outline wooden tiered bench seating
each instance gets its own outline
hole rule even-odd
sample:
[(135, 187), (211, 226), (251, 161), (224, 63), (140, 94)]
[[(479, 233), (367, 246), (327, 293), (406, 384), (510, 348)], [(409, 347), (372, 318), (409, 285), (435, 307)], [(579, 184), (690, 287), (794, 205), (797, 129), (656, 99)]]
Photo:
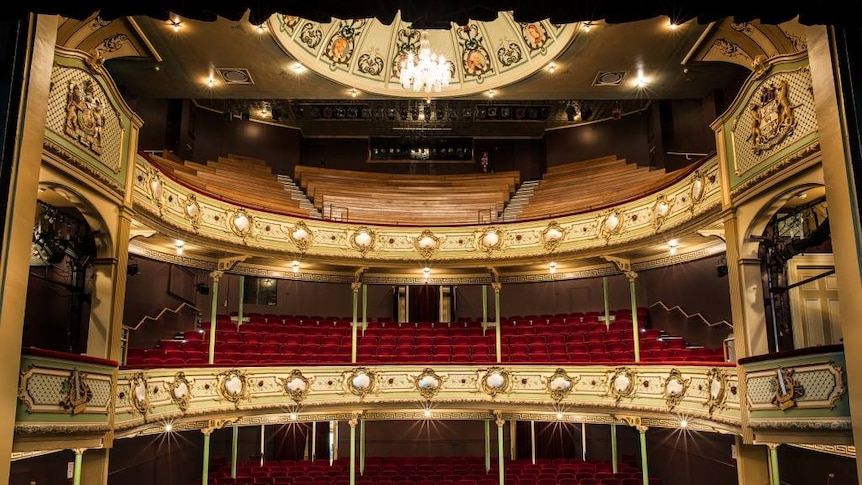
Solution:
[(341, 219), (353, 222), (388, 224), (441, 225), (452, 224), (471, 224), (494, 221), (520, 183), (520, 174), (516, 171), (474, 174), (444, 175), (391, 174), (297, 166), (294, 177), (298, 185), (304, 190), (315, 206), (326, 215), (338, 213)]
[(531, 197), (518, 216), (518, 220), (524, 220), (559, 216), (599, 209), (624, 202), (659, 190), (677, 181), (688, 172), (687, 168), (668, 173), (665, 170), (638, 166), (612, 155), (595, 159), (570, 163), (549, 167)]
[(245, 207), (301, 217), (309, 217), (308, 211), (300, 207), (298, 201), (291, 198), (291, 194), (277, 178), (265, 161), (236, 155), (229, 155), (203, 164), (182, 160), (167, 151), (160, 155), (150, 153), (150, 159), (168, 175), (188, 186), (204, 192), (210, 195)]

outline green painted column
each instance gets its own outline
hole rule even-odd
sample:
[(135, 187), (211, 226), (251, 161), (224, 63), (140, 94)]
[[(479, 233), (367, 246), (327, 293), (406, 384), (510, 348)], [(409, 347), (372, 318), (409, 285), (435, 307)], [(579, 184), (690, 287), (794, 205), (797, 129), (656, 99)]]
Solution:
[(231, 478), (236, 478), (237, 459), (238, 445), (239, 427), (235, 425), (233, 427), (232, 441), (231, 456)]
[(483, 335), (487, 327), (488, 315), (488, 308), (487, 287), (486, 285), (482, 285), (482, 323)]
[(204, 434), (203, 451), (202, 476), (202, 485), (208, 485), (208, 477), (210, 457), (210, 436), (212, 432), (212, 429), (206, 428), (200, 431)]
[(213, 278), (211, 305), (211, 317), (209, 337), (209, 345), (208, 362), (211, 366), (214, 362), (216, 337), (216, 326), (218, 306), (218, 289), (219, 281), (224, 272), (221, 271), (214, 271), (209, 274)]
[(358, 347), (357, 338), (358, 314), (358, 294), (362, 285), (357, 282), (351, 283), (351, 288), (353, 297), (352, 304), (352, 325), (351, 334), (352, 338), (351, 353), (351, 362), (356, 364), (357, 358), (357, 345)]
[(609, 328), (610, 324), (610, 314), (609, 295), (609, 291), (608, 278), (606, 277), (602, 277), (603, 293), (604, 313), (606, 328)]
[(490, 458), (491, 460), (490, 451), (490, 420), (485, 419), (485, 429), (484, 427), (485, 434), (485, 465), (486, 473), (490, 471)]
[(582, 460), (586, 462), (587, 450), (587, 441), (586, 426), (586, 422), (581, 423), (582, 453)]
[(356, 426), (358, 423), (358, 416), (354, 413), (353, 417), (348, 422), (350, 426), (350, 448), (349, 471), (349, 485), (355, 485), (356, 477)]
[(638, 426), (637, 428), (639, 432), (640, 440), (640, 446), (642, 470), (642, 475), (643, 485), (649, 485), (649, 476), (648, 461), (646, 439), (646, 435), (645, 435), (647, 428), (644, 426)]
[(770, 485), (780, 485), (779, 465), (777, 452), (778, 446), (777, 444), (768, 444), (769, 452), (768, 456), (770, 468)]
[(360, 458), (360, 463), (359, 467), (360, 475), (364, 475), (365, 463), (365, 445), (366, 447), (365, 438), (365, 419), (360, 419), (360, 448), (359, 452)]
[(243, 324), (244, 312), (244, 285), (245, 275), (239, 275), (238, 298), (238, 305), (237, 326), (238, 330)]
[(496, 360), (499, 364), (502, 360), (501, 330), (500, 319), (500, 301), (501, 283), (492, 283), (492, 287), (495, 295), (495, 321), (496, 319), (495, 329)]
[(75, 455), (74, 457), (73, 480), (73, 485), (81, 485), (81, 480), (82, 458), (85, 450), (84, 448), (75, 448), (73, 450)]
[(368, 288), (367, 284), (362, 284), (362, 324), (363, 336), (368, 325), (367, 319), (367, 304)]
[(503, 441), (504, 437), (503, 427), (505, 422), (502, 418), (498, 416), (496, 422), (498, 429), (498, 463), (499, 481), (499, 485), (504, 485), (504, 477), (505, 473), (504, 468), (504, 445)]
[(531, 462), (534, 466), (536, 464), (536, 460), (535, 427), (535, 421), (531, 420), (530, 422), (531, 438)]
[(637, 277), (637, 273), (630, 271), (626, 273), (630, 283), (630, 292), (631, 304), (632, 320), (633, 338), (635, 362), (640, 362), (640, 357), (639, 334), (640, 336), (637, 312), (637, 305), (635, 281)]
[(612, 469), (613, 473), (618, 473), (618, 462), (617, 439), (617, 434), (616, 423), (611, 423), (611, 442), (612, 464)]

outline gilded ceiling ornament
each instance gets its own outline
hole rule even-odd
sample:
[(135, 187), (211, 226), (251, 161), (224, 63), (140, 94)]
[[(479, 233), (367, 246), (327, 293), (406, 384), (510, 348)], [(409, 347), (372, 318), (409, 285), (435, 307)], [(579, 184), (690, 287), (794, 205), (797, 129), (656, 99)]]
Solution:
[(636, 374), (635, 370), (624, 367), (619, 367), (612, 371), (607, 371), (607, 393), (618, 402), (623, 398), (633, 398), (636, 392)]
[(671, 410), (681, 402), (685, 395), (689, 387), (691, 379), (685, 379), (679, 370), (674, 368), (670, 372), (669, 376), (665, 379), (662, 390), (662, 394), (665, 399), (669, 410)]
[(676, 198), (668, 198), (664, 193), (657, 196), (656, 201), (651, 210), (652, 222), (653, 227), (656, 231), (661, 228), (670, 213)]
[(101, 155), (103, 151), (103, 129), (105, 124), (104, 101), (98, 96), (95, 80), (87, 79), (79, 82), (69, 80), (66, 107), (66, 118), (64, 128), (65, 133), (82, 145), (97, 155)]
[(580, 381), (580, 376), (570, 377), (564, 369), (558, 368), (551, 376), (546, 379), (542, 378), (546, 381), (546, 388), (554, 402), (560, 402), (573, 390), (575, 385)]
[(713, 368), (706, 374), (708, 395), (706, 401), (703, 405), (708, 407), (710, 416), (716, 409), (723, 409), (726, 407), (727, 389), (727, 383), (728, 377), (726, 372), (719, 368)]
[(235, 369), (231, 369), (217, 374), (218, 383), (216, 389), (220, 397), (224, 400), (230, 401), (237, 406), (242, 399), (248, 399), (250, 396), (250, 387), (248, 386), (246, 372)]
[(551, 221), (541, 234), (541, 241), (546, 251), (551, 252), (555, 250), (565, 237), (569, 230), (564, 228), (555, 221)]
[(422, 233), (413, 240), (414, 247), (424, 259), (428, 259), (439, 249), (442, 239), (442, 238), (435, 236), (432, 231), (425, 229)]
[(446, 378), (439, 376), (432, 368), (426, 368), (417, 376), (410, 376), (415, 388), (424, 399), (430, 400), (437, 394)]
[(314, 379), (305, 377), (300, 370), (295, 369), (285, 378), (280, 378), (284, 392), (294, 400), (297, 404), (301, 403), (310, 391), (310, 386)]
[(145, 417), (149, 409), (149, 391), (146, 377), (143, 372), (136, 372), (129, 380), (130, 390), (128, 396), (133, 409)]
[(477, 371), (478, 375), (477, 383), (480, 391), (490, 395), (492, 399), (501, 394), (510, 392), (512, 387), (512, 382), (509, 371), (499, 367), (493, 367), (486, 369), (481, 369)]
[(351, 247), (359, 252), (364, 256), (376, 246), (376, 232), (364, 226), (357, 229), (351, 234), (348, 235), (348, 240)]
[(202, 219), (202, 215), (200, 205), (194, 193), (190, 193), (186, 198), (186, 199), (183, 211), (186, 218), (191, 224), (196, 233), (198, 230)]
[(613, 236), (621, 233), (625, 224), (625, 221), (623, 216), (619, 209), (612, 209), (605, 212), (605, 213), (600, 219), (598, 230), (600, 237), (608, 241)]
[(367, 19), (351, 19), (342, 21), (337, 31), (330, 39), (324, 52), (324, 54), (331, 62), (333, 69), (337, 65), (348, 65), (354, 53), (356, 39), (359, 35), (367, 22)]
[(365, 367), (358, 367), (350, 371), (346, 371), (343, 375), (343, 384), (346, 391), (363, 399), (367, 395), (377, 391), (377, 377), (375, 372)]
[(254, 218), (242, 208), (237, 208), (232, 214), (228, 214), (228, 224), (231, 231), (236, 235), (240, 237), (244, 240), (253, 234), (254, 226)]
[(184, 372), (181, 371), (176, 373), (172, 382), (167, 385), (167, 389), (172, 400), (180, 409), (184, 414), (189, 406), (191, 399), (191, 390), (192, 386), (190, 382), (185, 376)]
[(764, 82), (759, 91), (753, 95), (749, 103), (748, 109), (751, 119), (751, 133), (746, 141), (751, 141), (754, 154), (759, 156), (765, 151), (775, 147), (789, 135), (792, 135), (797, 123), (793, 110), (797, 107), (792, 105), (789, 98), (789, 85), (785, 79), (769, 82)]
[(502, 231), (495, 227), (488, 227), (481, 232), (476, 239), (476, 243), (479, 250), (489, 253), (493, 252), (493, 251), (502, 249), (504, 244), (504, 236)]
[(479, 79), (485, 74), (493, 71), (490, 55), (483, 45), (484, 39), (476, 23), (472, 23), (459, 28), (456, 31), (460, 44), (463, 49), (462, 56), (462, 67), (465, 75), (475, 77)]
[(777, 368), (776, 371), (776, 377), (773, 383), (775, 390), (775, 394), (771, 402), (783, 411), (796, 406), (796, 399), (805, 395), (805, 389), (794, 376), (794, 369)]
[(288, 229), (287, 232), (289, 238), (297, 247), (302, 252), (306, 251), (312, 244), (314, 238), (312, 232), (305, 223), (304, 221), (299, 221)]

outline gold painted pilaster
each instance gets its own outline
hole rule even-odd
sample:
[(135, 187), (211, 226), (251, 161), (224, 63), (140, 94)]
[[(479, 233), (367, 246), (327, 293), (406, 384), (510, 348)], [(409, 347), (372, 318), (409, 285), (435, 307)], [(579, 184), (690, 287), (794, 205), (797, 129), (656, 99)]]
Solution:
[(105, 448), (99, 449), (89, 449), (86, 454), (86, 458), (83, 462), (81, 472), (81, 480), (83, 484), (92, 485), (106, 485), (108, 482), (108, 476), (110, 449)]
[[(848, 59), (839, 57), (834, 44), (834, 30), (821, 26), (806, 27), (806, 32), (813, 91), (820, 136), (823, 172), (830, 221), (841, 221), (830, 225), (836, 275), (838, 286), (840, 314), (846, 317), (842, 326), (850, 410), (854, 442), (862, 444), (862, 328), (855, 321), (862, 313), (862, 300), (859, 296), (859, 290), (862, 286), (862, 229), (858, 211), (859, 195), (853, 185), (853, 164), (849, 144), (852, 140), (845, 136), (848, 132), (844, 101), (838, 98), (843, 83), (849, 83), (848, 79), (842, 79), (836, 62), (848, 63)], [(857, 474), (862, 475), (862, 460), (856, 460)]]
[[(15, 133), (14, 152), (6, 163), (10, 163), (10, 179), (7, 193), (7, 209), (0, 253), (0, 293), (2, 300), (0, 307), (0, 352), (3, 356), (3, 364), (0, 368), (0, 384), (5, 389), (17, 390), (24, 315), (28, 283), (29, 263), (41, 158), (58, 24), (58, 16), (32, 15), (21, 24), (25, 44), (17, 54), (23, 56), (24, 73), (19, 73), (22, 79), (21, 92), (13, 92), (8, 104), (17, 108), (9, 112), (8, 130)], [(15, 391), (6, 394), (6, 404), (0, 406), (0, 457), (0, 482), (7, 482), (9, 477), (17, 402)]]
[(737, 435), (735, 444), (737, 455), (736, 459), (738, 480), (739, 485), (761, 485), (768, 484), (770, 479), (769, 474), (769, 467), (767, 449), (765, 446), (759, 445), (745, 444), (742, 438)]

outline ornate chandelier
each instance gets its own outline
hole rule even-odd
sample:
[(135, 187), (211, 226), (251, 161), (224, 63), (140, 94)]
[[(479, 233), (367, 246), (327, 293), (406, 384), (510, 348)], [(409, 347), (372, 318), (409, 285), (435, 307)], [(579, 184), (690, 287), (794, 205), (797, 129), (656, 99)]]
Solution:
[(443, 87), (448, 87), (451, 74), (450, 63), (441, 55), (432, 54), (426, 31), (421, 31), (418, 54), (411, 52), (407, 54), (407, 58), (400, 63), (400, 82), (403, 88), (411, 89), (415, 92), (423, 91), (428, 92), (440, 92)]

